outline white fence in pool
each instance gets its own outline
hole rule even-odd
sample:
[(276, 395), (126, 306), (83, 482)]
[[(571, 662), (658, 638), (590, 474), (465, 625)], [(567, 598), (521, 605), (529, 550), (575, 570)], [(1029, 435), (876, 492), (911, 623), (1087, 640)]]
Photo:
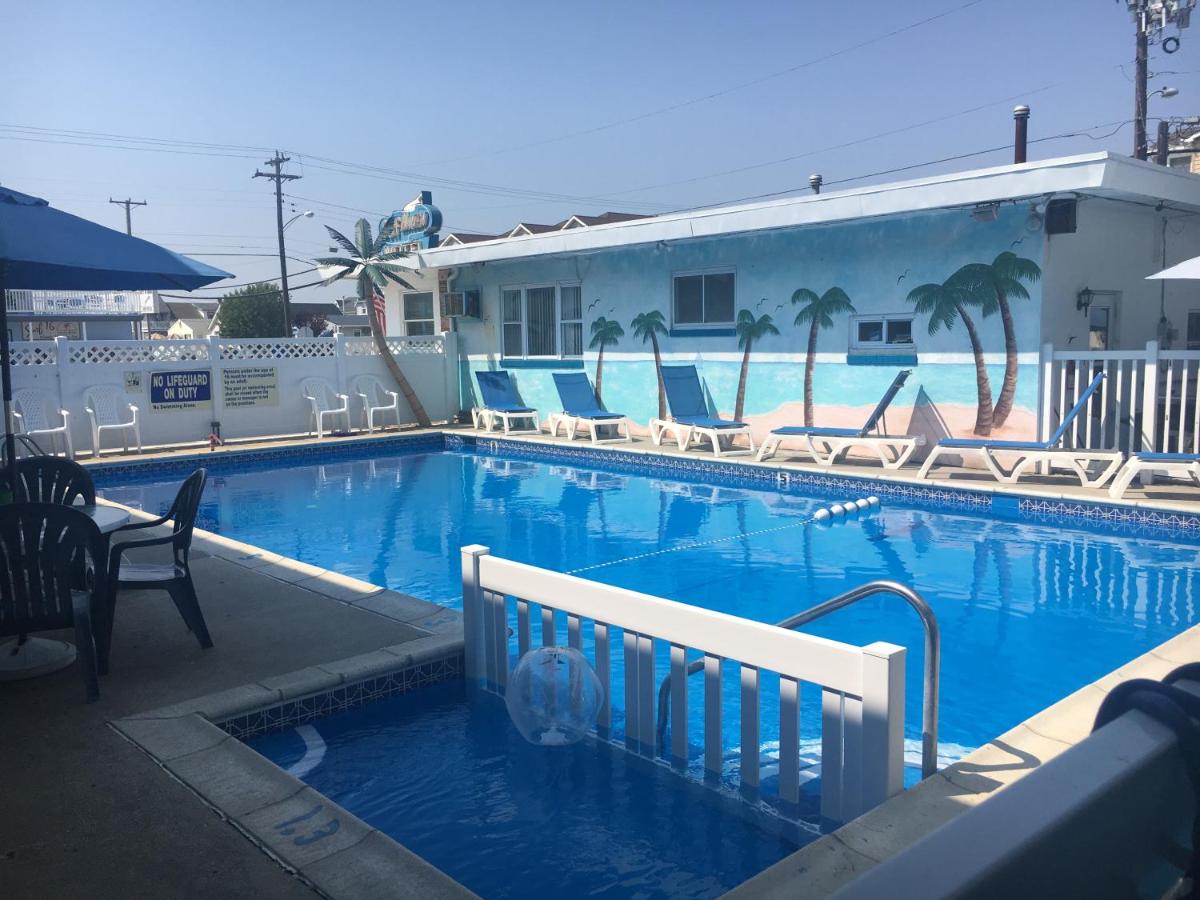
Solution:
[[(213, 422), (219, 422), (224, 439), (307, 433), (311, 408), (301, 393), (301, 382), (308, 377), (323, 378), (350, 397), (351, 425), (362, 427), (361, 403), (352, 390), (355, 377), (374, 374), (391, 390), (395, 386), (371, 339), (339, 336), (326, 338), (157, 340), (137, 341), (72, 341), (61, 337), (53, 341), (12, 343), (13, 391), (37, 387), (50, 395), (50, 419), (57, 425), (59, 408), (67, 410), (76, 449), (91, 448), (91, 433), (83, 395), (90, 386), (117, 384), (138, 410), (144, 445), (206, 441)], [(433, 422), (453, 419), (459, 408), (456, 334), (450, 333), (426, 337), (390, 337), (387, 342)], [(156, 374), (208, 372), (209, 398), (199, 402), (157, 403), (151, 386)], [(401, 394), (401, 422), (416, 421)]]
[(612, 672), (613, 628), (623, 632), (625, 741), (635, 753), (656, 755), (656, 704), (655, 641), (666, 642), (670, 648), (671, 694), (671, 760), (681, 765), (688, 760), (688, 649), (704, 653), (703, 702), (703, 764), (706, 772), (721, 775), (723, 758), (722, 673), (726, 664), (740, 666), (740, 782), (744, 788), (759, 789), (761, 736), (760, 673), (767, 670), (779, 674), (779, 794), (784, 801), (798, 803), (800, 790), (800, 685), (804, 681), (822, 688), (821, 767), (821, 815), (836, 821), (847, 821), (903, 790), (905, 648), (879, 641), (862, 648), (491, 556), (486, 547), (474, 545), (462, 549), (463, 605), (467, 679), (503, 694), (510, 673), (509, 600), (516, 606), (518, 654), (531, 649), (533, 606), (537, 606), (542, 646), (557, 646), (561, 619), (565, 614), (567, 645), (583, 651), (585, 621), (593, 623), (594, 667), (606, 696), (596, 724), (605, 735), (613, 723)]
[(1067, 446), (1092, 449), (1118, 449), (1127, 453), (1142, 451), (1200, 453), (1200, 351), (1163, 350), (1153, 340), (1141, 351), (1060, 351), (1047, 344), (1041, 352), (1041, 396), (1039, 406), (1039, 437), (1046, 439), (1056, 430), (1066, 412), (1071, 409), (1098, 372), (1107, 376), (1065, 436)]

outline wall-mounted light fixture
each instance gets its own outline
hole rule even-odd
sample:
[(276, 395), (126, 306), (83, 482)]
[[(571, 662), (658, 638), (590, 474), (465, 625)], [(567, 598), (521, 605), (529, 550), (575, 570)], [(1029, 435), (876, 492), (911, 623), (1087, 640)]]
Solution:
[(1078, 293), (1076, 303), (1077, 310), (1081, 311), (1086, 315), (1089, 310), (1091, 305), (1095, 298), (1095, 292), (1086, 287)]

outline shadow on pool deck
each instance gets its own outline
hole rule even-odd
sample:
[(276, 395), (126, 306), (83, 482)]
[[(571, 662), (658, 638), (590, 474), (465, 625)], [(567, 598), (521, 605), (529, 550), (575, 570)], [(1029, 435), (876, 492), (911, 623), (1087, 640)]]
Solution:
[(0, 771), (4, 774), (0, 822), (0, 893), (8, 900), (29, 897), (309, 897), (316, 896), (106, 724), (112, 719), (428, 635), (424, 630), (353, 607), (222, 558), (195, 553), (193, 567), (198, 593), (215, 646), (203, 652), (164, 593), (122, 592), (117, 612), (110, 674), (101, 679), (101, 701), (85, 705), (83, 684), (77, 665), (42, 678), (0, 684)]

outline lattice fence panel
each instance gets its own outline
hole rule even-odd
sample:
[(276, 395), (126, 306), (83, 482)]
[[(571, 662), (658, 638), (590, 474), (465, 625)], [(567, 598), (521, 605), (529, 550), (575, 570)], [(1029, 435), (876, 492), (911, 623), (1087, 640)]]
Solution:
[(10, 344), (10, 354), (12, 367), (23, 366), (57, 365), (57, 357), (55, 345), (50, 342), (30, 342), (28, 343), (16, 343)]
[(433, 337), (395, 338), (387, 338), (387, 346), (394, 355), (407, 354), (436, 355), (444, 352), (444, 340), (439, 336)]
[(331, 358), (336, 355), (336, 342), (332, 339), (315, 338), (311, 339), (275, 340), (244, 340), (219, 343), (222, 360), (273, 360)]
[(206, 361), (210, 358), (208, 341), (189, 341), (171, 340), (169, 341), (119, 342), (108, 343), (91, 341), (68, 344), (68, 361), (73, 364), (120, 364), (168, 362), (185, 362)]
[(375, 346), (373, 338), (352, 338), (344, 340), (344, 351), (346, 356), (351, 357), (377, 356), (378, 352)]

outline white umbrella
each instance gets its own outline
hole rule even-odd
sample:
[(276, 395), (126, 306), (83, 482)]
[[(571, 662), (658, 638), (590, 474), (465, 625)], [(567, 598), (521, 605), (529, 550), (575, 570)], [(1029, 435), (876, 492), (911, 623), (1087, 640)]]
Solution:
[(1200, 280), (1200, 257), (1196, 257), (1177, 264), (1154, 274), (1147, 276), (1147, 280), (1187, 279), (1192, 280)]

